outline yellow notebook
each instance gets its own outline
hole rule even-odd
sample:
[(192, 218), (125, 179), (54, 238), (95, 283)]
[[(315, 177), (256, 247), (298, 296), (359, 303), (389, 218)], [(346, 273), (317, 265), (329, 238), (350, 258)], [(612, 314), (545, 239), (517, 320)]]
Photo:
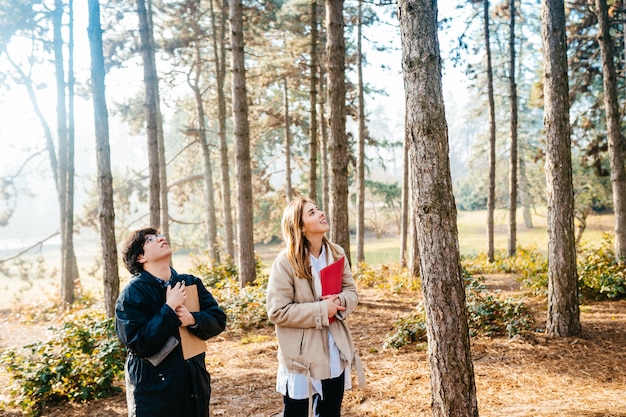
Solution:
[[(189, 359), (202, 353), (206, 352), (206, 342), (190, 332), (186, 327), (179, 327), (183, 356), (185, 360)], [(198, 294), (197, 285), (193, 284), (185, 287), (187, 296), (184, 304), (190, 312), (196, 312), (200, 311), (200, 306)]]

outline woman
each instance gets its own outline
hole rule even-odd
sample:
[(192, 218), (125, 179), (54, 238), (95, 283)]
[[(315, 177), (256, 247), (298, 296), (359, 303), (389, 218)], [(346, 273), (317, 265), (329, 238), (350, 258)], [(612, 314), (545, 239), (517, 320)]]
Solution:
[(341, 292), (323, 296), (320, 272), (323, 268), (345, 257), (343, 249), (328, 240), (325, 235), (329, 228), (326, 216), (311, 199), (299, 195), (286, 207), (282, 220), (282, 231), (286, 247), (275, 259), (270, 274), (267, 292), (267, 309), (270, 320), (275, 324), (279, 347), (278, 356), (279, 363), (276, 389), (283, 395), (284, 417), (339, 417), (344, 390), (351, 388), (351, 368), (353, 363), (359, 375), (360, 386), (364, 383), (361, 363), (355, 351), (351, 335), (345, 320), (358, 304), (357, 292), (348, 261), (344, 259), (342, 274), (340, 271)]

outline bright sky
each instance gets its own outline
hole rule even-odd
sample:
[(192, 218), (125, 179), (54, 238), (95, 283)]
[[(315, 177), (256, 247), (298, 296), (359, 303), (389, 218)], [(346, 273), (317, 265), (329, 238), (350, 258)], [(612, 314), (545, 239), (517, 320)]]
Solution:
[[(54, 232), (58, 227), (58, 206), (52, 182), (47, 154), (42, 154), (28, 165), (26, 172), (37, 174), (18, 182), (20, 196), (15, 214), (8, 226), (1, 229), (0, 249), (24, 245)], [(45, 143), (42, 127), (34, 112), (23, 86), (18, 85), (0, 96), (0, 137), (2, 141), (2, 151), (0, 155), (0, 176), (15, 173), (28, 155), (44, 149)], [(364, 80), (388, 91), (388, 97), (376, 97), (369, 113), (373, 128), (380, 126), (388, 132), (380, 134), (401, 138), (403, 134), (404, 113), (403, 109), (404, 95), (400, 64), (400, 42), (398, 28), (383, 27), (365, 36), (396, 37), (397, 51), (382, 53), (370, 51), (367, 56), (372, 65), (364, 68)], [(76, 97), (76, 153), (77, 193), (85, 189), (88, 177), (95, 172), (95, 147), (93, 131), (93, 114), (92, 103)], [(147, 163), (144, 137), (130, 137), (125, 127), (120, 125), (115, 119), (111, 119), (111, 148), (113, 165)], [(78, 79), (84, 82), (89, 76), (89, 48), (86, 33), (87, 2), (75, 2), (76, 71)], [(136, 85), (142, 82), (142, 72), (138, 70), (107, 74), (107, 90), (110, 105), (112, 99), (136, 91)], [(53, 72), (48, 68), (47, 79), (47, 88), (37, 92), (38, 101), (55, 136), (55, 96)], [(448, 69), (443, 82), (446, 102), (454, 103), (451, 107), (462, 107), (464, 95), (458, 81), (461, 77)], [(452, 14), (455, 1), (440, 1), (440, 18)], [(11, 44), (9, 51), (16, 60), (20, 52), (29, 45), (19, 41)], [(443, 51), (450, 43), (440, 33), (440, 43)], [(401, 153), (390, 156), (390, 161), (402, 161)], [(391, 69), (385, 70), (379, 68), (382, 61)], [(76, 212), (80, 211), (81, 200), (76, 200)], [(399, 174), (401, 166), (392, 167)], [(0, 210), (4, 209), (4, 202), (0, 202)]]

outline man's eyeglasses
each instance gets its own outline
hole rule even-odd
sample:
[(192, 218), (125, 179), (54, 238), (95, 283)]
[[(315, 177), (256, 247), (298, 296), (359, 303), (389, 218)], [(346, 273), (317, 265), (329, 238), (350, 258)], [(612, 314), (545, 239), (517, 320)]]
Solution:
[(157, 235), (150, 235), (146, 236), (145, 241), (144, 243), (148, 243), (155, 242), (162, 238), (164, 239), (167, 237), (163, 234), (159, 234)]

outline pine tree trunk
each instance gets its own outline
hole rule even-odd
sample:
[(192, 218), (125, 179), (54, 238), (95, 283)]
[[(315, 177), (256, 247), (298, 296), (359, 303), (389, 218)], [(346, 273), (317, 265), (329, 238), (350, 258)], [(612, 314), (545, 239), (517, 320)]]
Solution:
[(226, 108), (225, 79), (226, 54), (225, 39), (227, 7), (227, 0), (221, 0), (221, 5), (219, 38), (213, 4), (213, 0), (209, 1), (212, 25), (214, 36), (212, 37), (213, 41), (214, 58), (216, 70), (216, 77), (217, 97), (218, 105), (219, 141), (222, 194), (224, 217), (224, 227), (226, 250), (231, 259), (235, 259), (235, 249), (234, 244), (235, 240), (232, 213), (229, 157), (226, 130), (226, 119), (227, 115)]
[(326, 48), (327, 58), (329, 109), (329, 118), (330, 191), (330, 205), (331, 239), (345, 250), (348, 260), (350, 260), (350, 247), (348, 197), (348, 165), (350, 150), (346, 129), (345, 99), (346, 95), (345, 80), (345, 48), (343, 10), (343, 0), (326, 0), (327, 44)]
[[(217, 226), (214, 189), (212, 160), (210, 148), (207, 142), (206, 123), (206, 118), (203, 99), (200, 86), (200, 81), (202, 74), (202, 67), (201, 50), (200, 45), (196, 42), (195, 47), (196, 61), (194, 65), (194, 77), (190, 82), (190, 86), (194, 94), (198, 123), (198, 134), (197, 139), (202, 152), (203, 168), (203, 192), (205, 211), (205, 219), (206, 239), (208, 250), (210, 264), (213, 265), (220, 262), (219, 249), (217, 239)], [(202, 35), (200, 28), (196, 25), (193, 25), (197, 35)]]
[(487, 253), (488, 261), (492, 263), (495, 259), (494, 234), (495, 190), (496, 172), (496, 128), (495, 105), (493, 83), (493, 74), (490, 41), (489, 14), (489, 0), (483, 0), (484, 33), (487, 63), (488, 95), (490, 131), (489, 142), (489, 179), (488, 190), (487, 213), (487, 240), (488, 246)]
[(402, 65), (405, 89), (407, 114), (405, 132), (409, 145), (412, 182), (412, 196), (421, 260), (421, 272), (427, 321), (428, 346), (433, 416), (478, 416), (478, 411), (465, 302), (465, 291), (460, 262), (457, 223), (457, 214), (453, 193), (450, 169), (448, 137), (441, 83), (441, 63), (437, 33), (437, 15), (436, 2), (431, 0), (401, 0), (398, 4), (402, 45)]
[(362, 47), (362, 18), (363, 20), (362, 6), (363, 0), (358, 0), (358, 7), (357, 46), (357, 84), (358, 106), (358, 129), (357, 152), (357, 248), (356, 252), (357, 258), (357, 265), (365, 261), (364, 252), (364, 245), (365, 223), (364, 215), (365, 211), (365, 154), (364, 150), (365, 146), (365, 118), (364, 103), (363, 80), (363, 73), (362, 68), (363, 64)]
[(158, 81), (157, 77), (152, 29), (146, 5), (146, 0), (136, 0), (139, 25), (139, 30), (144, 72), (145, 102), (145, 110), (148, 154), (149, 182), (150, 226), (156, 229), (160, 229), (161, 202), (159, 156), (159, 125), (160, 121), (159, 110), (159, 104)]
[(106, 317), (114, 317), (115, 311), (115, 304), (119, 294), (119, 272), (117, 246), (115, 232), (115, 217), (113, 195), (113, 183), (110, 158), (109, 131), (108, 114), (105, 91), (105, 68), (103, 50), (99, 0), (89, 0), (89, 24), (88, 31), (91, 55), (91, 85), (93, 98), (96, 145), (99, 220), (103, 267), (104, 304)]
[(565, 13), (563, 0), (542, 0), (541, 6), (542, 20), (542, 39), (544, 51), (544, 122), (546, 134), (546, 161), (545, 165), (548, 211), (548, 303), (547, 334), (554, 336), (571, 336), (581, 332), (579, 312), (574, 227), (574, 196), (572, 178), (571, 143), (569, 119), (569, 96), (566, 42)]
[(508, 255), (511, 257), (515, 255), (517, 242), (517, 226), (516, 221), (518, 186), (518, 119), (517, 100), (517, 89), (515, 75), (516, 68), (515, 63), (515, 17), (516, 13), (515, 8), (515, 0), (510, 0), (509, 8), (510, 18), (510, 24), (509, 49), (510, 53), (509, 74), (510, 97), (511, 119), (510, 165), (509, 178), (509, 223), (508, 246)]
[(317, 0), (310, 0), (311, 39), (310, 50), (311, 59), (309, 67), (310, 69), (310, 142), (309, 149), (310, 153), (309, 160), (309, 198), (318, 202), (317, 187), (317, 182), (318, 178), (317, 174), (318, 166), (317, 162), (318, 158), (318, 134), (317, 111), (317, 93), (318, 50), (317, 46), (318, 40), (318, 28), (317, 5)]
[(231, 43), (233, 116), (236, 147), (236, 157), (238, 213), (238, 241), (239, 245), (238, 260), (241, 287), (253, 282), (256, 277), (253, 228), (253, 210), (251, 172), (250, 147), (248, 112), (245, 67), (242, 5), (241, 0), (230, 0)]
[(401, 225), (401, 230), (400, 234), (401, 239), (400, 252), (401, 263), (402, 267), (407, 267), (407, 245), (409, 221), (409, 167), (408, 148), (408, 144), (405, 139), (403, 142), (403, 166), (402, 189)]
[(286, 196), (287, 202), (291, 202), (293, 198), (293, 192), (291, 174), (292, 174), (291, 165), (291, 145), (290, 122), (289, 107), (288, 88), (288, 84), (286, 76), (283, 80), (284, 100), (285, 133), (285, 156), (286, 178)]
[(320, 69), (320, 88), (321, 96), (320, 94), (321, 143), (320, 155), (322, 176), (322, 204), (323, 210), (329, 214), (330, 197), (329, 194), (329, 181), (328, 144), (328, 124), (326, 114), (326, 98), (328, 97), (326, 85), (325, 81), (326, 77), (325, 67), (321, 64)]
[(621, 132), (621, 119), (617, 91), (617, 80), (614, 61), (615, 55), (613, 51), (609, 19), (606, 0), (596, 0), (596, 10), (599, 28), (599, 41), (602, 57), (604, 99), (607, 127), (607, 134), (609, 149), (609, 156), (611, 172), (611, 180), (615, 220), (614, 229), (615, 233), (614, 248), (616, 258), (622, 260), (626, 259), (626, 170), (624, 166), (624, 139)]

